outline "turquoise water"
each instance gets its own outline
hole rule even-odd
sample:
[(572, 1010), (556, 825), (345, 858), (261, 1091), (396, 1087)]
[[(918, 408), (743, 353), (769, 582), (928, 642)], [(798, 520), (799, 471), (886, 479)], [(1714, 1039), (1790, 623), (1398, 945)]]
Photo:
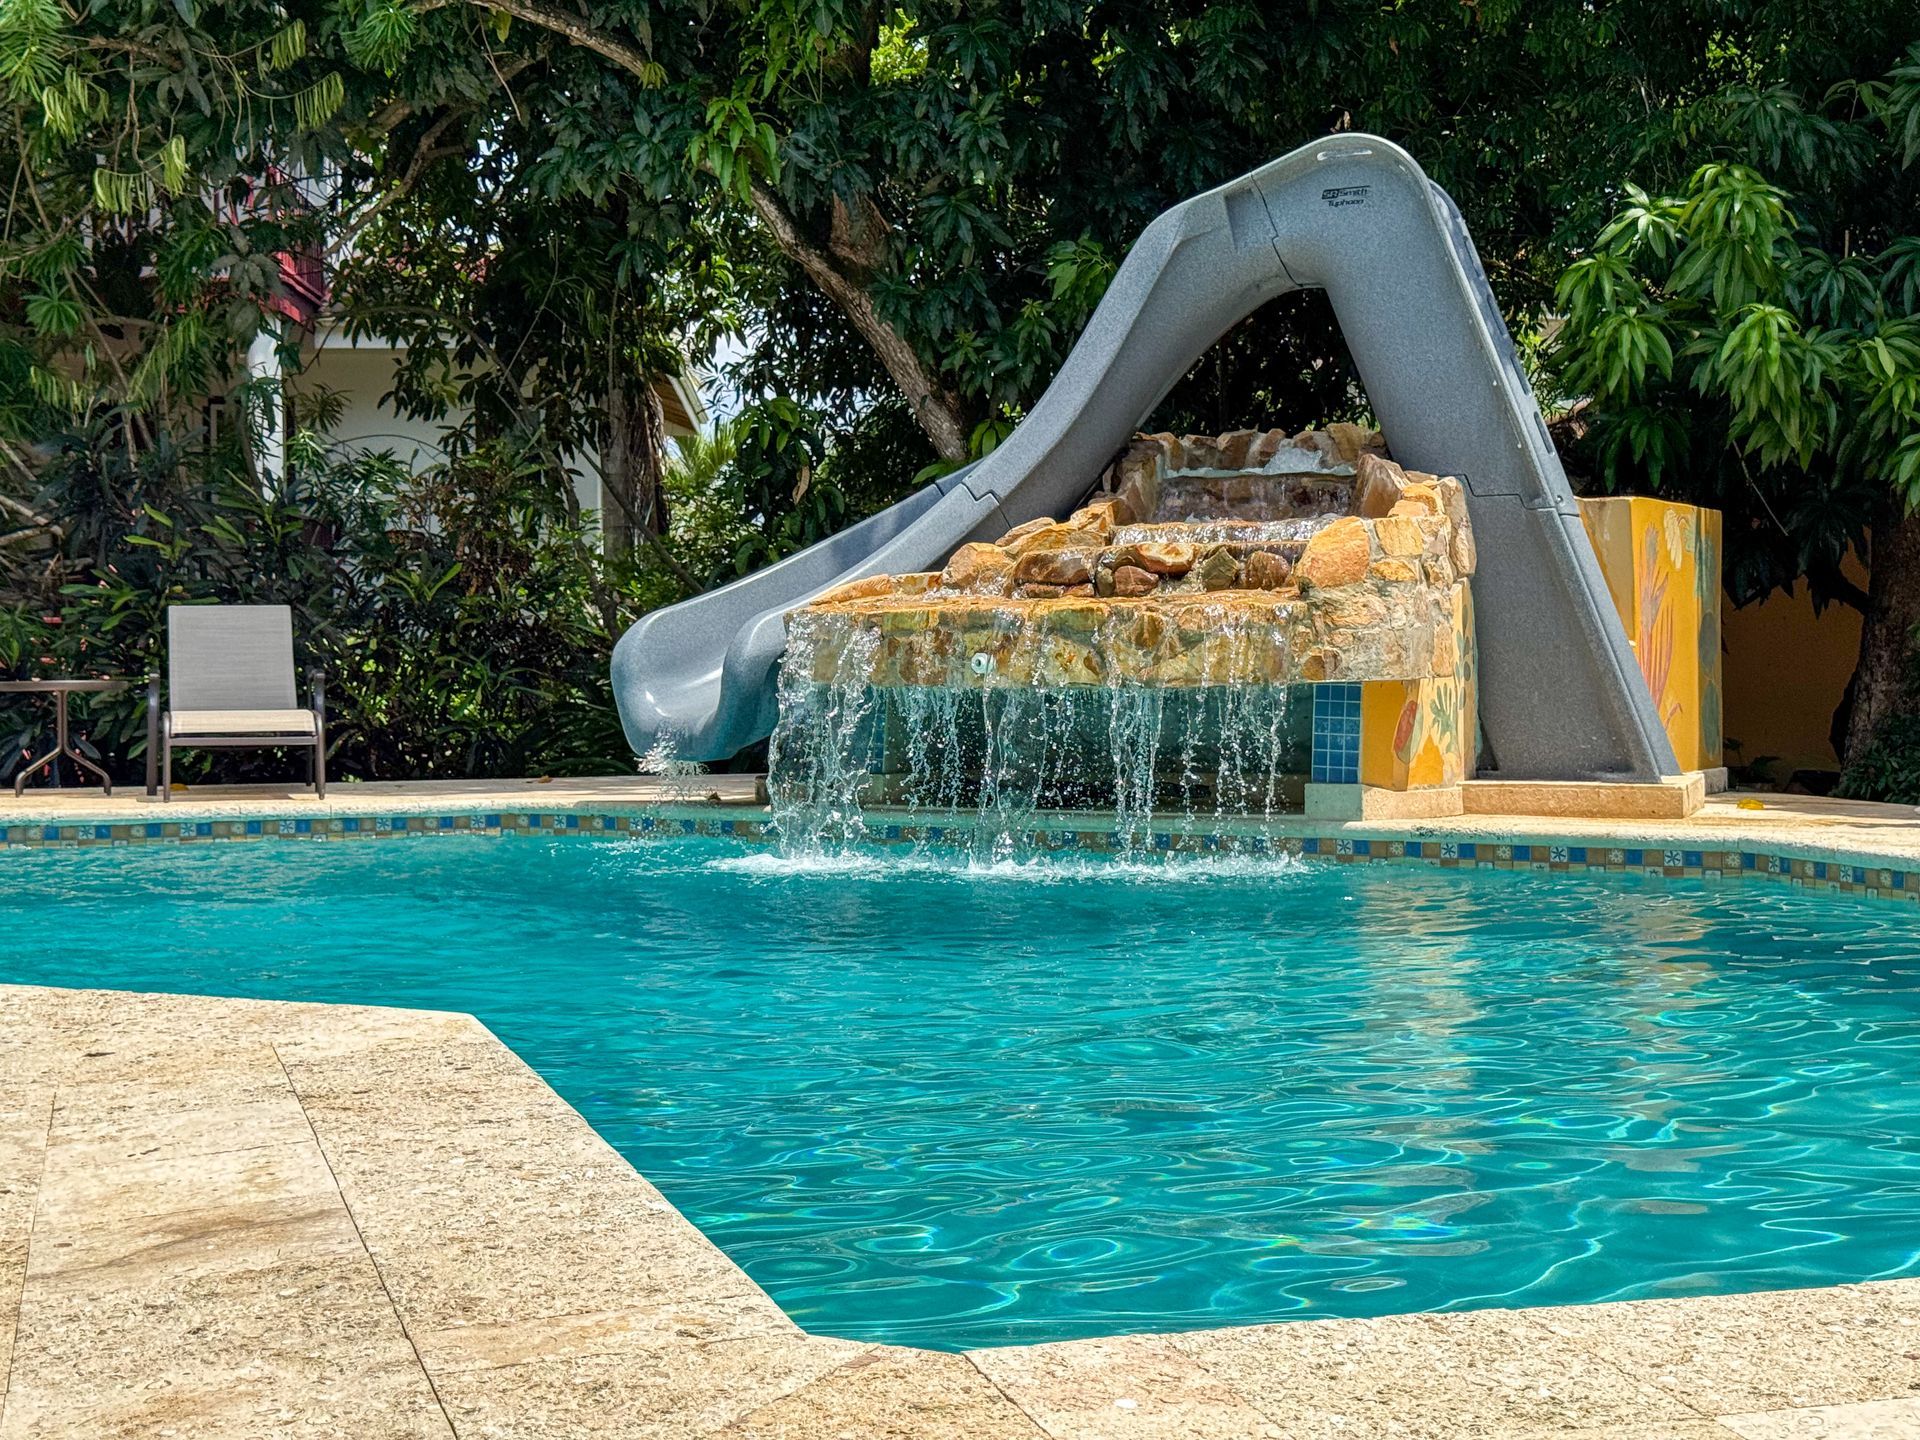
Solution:
[(824, 1333), (945, 1348), (1254, 1321), (1797, 1286), (1920, 1273), (1920, 930), (1914, 910), (1768, 885), (1315, 864), (1140, 867), (1060, 860), (974, 871), (962, 860), (854, 858), (807, 867), (717, 843), (451, 839), (26, 852), (0, 855), (0, 979), (449, 1008), (476, 1012), (805, 1326)]

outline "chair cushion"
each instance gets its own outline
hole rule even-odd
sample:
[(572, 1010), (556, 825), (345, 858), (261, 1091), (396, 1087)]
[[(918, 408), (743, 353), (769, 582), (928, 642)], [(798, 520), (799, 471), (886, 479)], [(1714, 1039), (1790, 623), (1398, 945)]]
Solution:
[(223, 736), (254, 735), (316, 735), (317, 729), (314, 712), (304, 709), (237, 709), (233, 710), (172, 710), (172, 735), (218, 735)]

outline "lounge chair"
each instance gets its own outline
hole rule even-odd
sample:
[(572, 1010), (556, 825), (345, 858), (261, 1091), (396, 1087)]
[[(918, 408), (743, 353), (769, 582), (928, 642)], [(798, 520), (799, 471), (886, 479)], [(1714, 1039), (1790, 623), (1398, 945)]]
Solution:
[(167, 708), (161, 709), (157, 674), (149, 679), (147, 791), (154, 793), (154, 755), (161, 759), (160, 789), (163, 800), (171, 799), (171, 762), (174, 748), (307, 748), (316, 799), (325, 797), (325, 689), (322, 671), (310, 670), (311, 708), (296, 704), (291, 614), (287, 606), (168, 606)]

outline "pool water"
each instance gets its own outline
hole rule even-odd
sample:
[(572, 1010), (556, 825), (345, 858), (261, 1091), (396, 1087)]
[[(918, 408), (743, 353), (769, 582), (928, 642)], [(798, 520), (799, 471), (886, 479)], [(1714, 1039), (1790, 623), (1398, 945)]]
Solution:
[(477, 1013), (808, 1329), (942, 1349), (1247, 1322), (1800, 1286), (1920, 1273), (1920, 926), (1912, 909), (1772, 885), (1267, 861), (1139, 865), (1057, 859), (977, 870), (963, 858), (852, 857), (801, 865), (715, 841), (618, 842), (475, 838), (17, 852), (0, 859), (0, 980), (450, 1008)]

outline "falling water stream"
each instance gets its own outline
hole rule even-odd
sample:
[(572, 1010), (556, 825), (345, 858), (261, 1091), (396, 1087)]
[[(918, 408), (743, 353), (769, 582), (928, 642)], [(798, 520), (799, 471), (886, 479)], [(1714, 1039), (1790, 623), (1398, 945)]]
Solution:
[[(965, 830), (980, 862), (1018, 857), (1054, 813), (1092, 810), (1111, 814), (1116, 849), (1124, 853), (1151, 847), (1155, 820), (1270, 818), (1287, 808), (1305, 763), (1307, 707), (1289, 685), (1233, 683), (1228, 676), (1258, 672), (1247, 652), (1274, 643), (1270, 631), (1244, 625), (1224, 610), (1212, 633), (1226, 638), (1224, 674), (1181, 685), (1141, 684), (1112, 677), (1103, 684), (1012, 682), (972, 671), (971, 656), (955, 655), (947, 684), (873, 686), (881, 641), (877, 626), (843, 614), (801, 612), (793, 618), (779, 686), (779, 716), (771, 747), (769, 781), (777, 833), (790, 854), (828, 853), (870, 841), (869, 810), (885, 806), (889, 820)], [(1044, 612), (1026, 612), (1013, 638), (1007, 674), (1041, 676), (1037, 655), (1050, 637)]]

